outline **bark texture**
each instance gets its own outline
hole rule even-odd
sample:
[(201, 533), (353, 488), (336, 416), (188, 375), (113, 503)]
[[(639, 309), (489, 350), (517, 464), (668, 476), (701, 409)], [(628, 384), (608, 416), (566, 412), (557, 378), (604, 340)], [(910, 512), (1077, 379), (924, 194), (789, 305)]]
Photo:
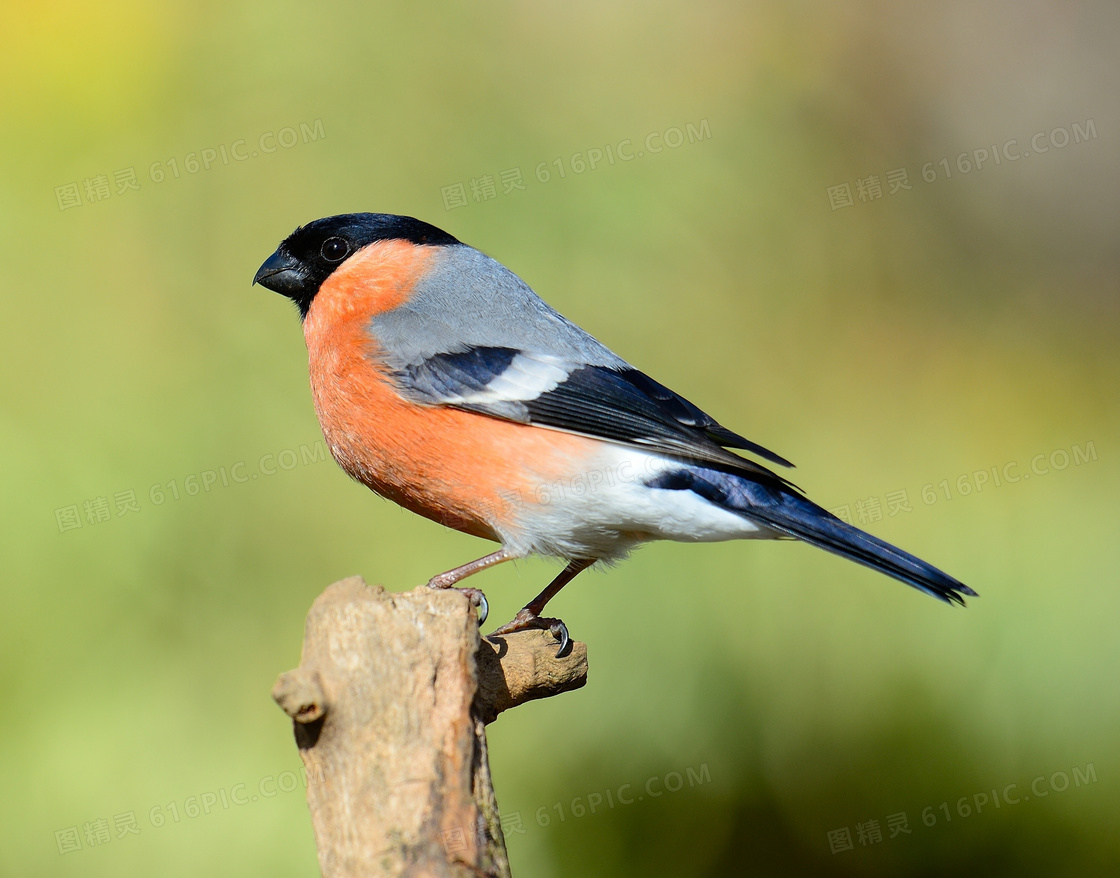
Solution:
[(328, 878), (371, 876), (509, 876), (509, 864), (489, 770), (485, 725), (513, 706), (584, 686), (587, 672), (586, 644), (575, 642), (568, 656), (555, 659), (557, 644), (547, 631), (529, 631), (491, 640), (480, 637), (474, 611), (461, 593), (421, 587), (406, 593), (391, 593), (355, 577), (331, 584), (314, 603), (307, 617), (300, 667), (279, 676), (272, 697), (293, 720), (296, 741), (310, 778), (308, 797), (322, 874)]

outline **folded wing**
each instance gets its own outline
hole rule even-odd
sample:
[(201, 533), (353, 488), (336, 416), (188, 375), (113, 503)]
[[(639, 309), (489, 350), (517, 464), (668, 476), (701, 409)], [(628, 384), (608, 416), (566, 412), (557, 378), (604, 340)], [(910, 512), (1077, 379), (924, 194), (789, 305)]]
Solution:
[(786, 459), (725, 428), (692, 403), (632, 367), (618, 368), (578, 363), (557, 356), (502, 347), (477, 347), (453, 353), (438, 353), (392, 372), (401, 394), (422, 404), (446, 405), (512, 421), (571, 432), (656, 451), (688, 461), (702, 462), (765, 481), (789, 485), (788, 481), (760, 465), (725, 450), (731, 448), (747, 450), (779, 465), (792, 466)]

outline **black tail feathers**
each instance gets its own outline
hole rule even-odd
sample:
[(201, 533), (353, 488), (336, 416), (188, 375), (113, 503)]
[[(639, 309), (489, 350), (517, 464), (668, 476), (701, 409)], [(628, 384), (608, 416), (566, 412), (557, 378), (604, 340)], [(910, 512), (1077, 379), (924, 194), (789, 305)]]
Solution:
[(886, 574), (947, 603), (965, 604), (963, 596), (979, 596), (971, 588), (928, 563), (848, 524), (802, 496), (776, 487), (761, 484), (736, 474), (696, 467), (663, 473), (650, 483), (651, 487), (693, 491), (711, 502), (738, 513), (761, 525), (829, 551)]

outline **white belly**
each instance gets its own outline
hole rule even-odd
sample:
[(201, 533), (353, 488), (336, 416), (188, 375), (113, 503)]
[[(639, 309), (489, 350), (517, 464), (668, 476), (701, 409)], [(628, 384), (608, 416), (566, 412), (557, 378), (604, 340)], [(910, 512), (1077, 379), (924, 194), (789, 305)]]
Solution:
[(718, 541), (749, 538), (777, 538), (778, 534), (737, 514), (721, 508), (690, 491), (647, 488), (646, 483), (665, 471), (683, 465), (625, 446), (606, 444), (595, 464), (565, 480), (540, 484), (533, 496), (509, 497), (514, 523), (501, 531), (504, 546), (518, 556), (533, 553), (570, 558), (620, 559), (639, 543), (659, 539), (693, 542)]

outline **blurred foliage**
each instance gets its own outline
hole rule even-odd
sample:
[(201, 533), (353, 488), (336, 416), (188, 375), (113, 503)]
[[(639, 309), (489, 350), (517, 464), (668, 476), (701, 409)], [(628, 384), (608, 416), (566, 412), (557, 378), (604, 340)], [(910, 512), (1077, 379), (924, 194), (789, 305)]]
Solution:
[[(489, 549), (377, 500), (320, 457), (299, 325), (290, 304), (248, 283), (258, 265), (297, 223), (349, 210), (419, 215), (494, 256), (622, 355), (739, 430), (800, 464), (793, 478), (823, 505), (880, 514), (868, 528), (946, 568), (983, 595), (954, 611), (864, 569), (796, 544), (651, 545), (614, 570), (582, 576), (554, 605), (592, 654), (588, 688), (505, 716), (491, 729), (493, 767), (516, 875), (1113, 875), (1120, 864), (1120, 721), (1116, 514), (1119, 346), (1116, 9), (1107, 3), (615, 4), (380, 5), (47, 3), (12, 0), (0, 38), (0, 235), (8, 332), (3, 348), (0, 677), (4, 705), (0, 873), (7, 875), (315, 874), (315, 851), (302, 791), (289, 726), (267, 695), (276, 674), (296, 664), (306, 607), (325, 585), (350, 573), (403, 590)], [(555, 569), (538, 559), (484, 574), (495, 619), (512, 614)], [(1026, 157), (1033, 134), (1091, 121), (1096, 136)], [(571, 155), (629, 140), (644, 155), (577, 172)], [(961, 172), (957, 157), (1015, 138), (1024, 157)], [(646, 154), (646, 135), (706, 122), (712, 136)], [(883, 197), (859, 200), (857, 180), (879, 176)], [(73, 828), (83, 849), (60, 855), (57, 832)], [(853, 204), (831, 210), (828, 189), (847, 183)], [(57, 512), (75, 505), (84, 525), (61, 532)], [(499, 172), (517, 167), (526, 187), (505, 194)], [(905, 167), (910, 188), (889, 193), (886, 172)], [(853, 849), (832, 853), (829, 832), (848, 828)], [(490, 175), (495, 197), (474, 200), (470, 183)], [(968, 804), (1015, 783), (1001, 807)], [(139, 188), (116, 192), (115, 172), (132, 168)], [(911, 510), (888, 514), (886, 496), (902, 489)], [(468, 203), (447, 211), (444, 193), (459, 183)], [(889, 834), (887, 816), (903, 812), (910, 832)], [(124, 491), (135, 491), (137, 511), (116, 514)], [(82, 203), (59, 209), (69, 183)]]

